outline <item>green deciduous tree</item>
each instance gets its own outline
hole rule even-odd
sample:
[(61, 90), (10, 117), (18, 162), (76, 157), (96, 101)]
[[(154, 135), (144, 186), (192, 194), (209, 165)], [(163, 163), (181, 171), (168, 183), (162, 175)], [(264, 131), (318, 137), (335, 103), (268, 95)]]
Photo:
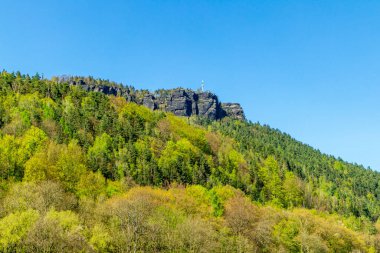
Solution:
[(13, 213), (1, 219), (0, 220), (0, 251), (5, 252), (15, 252), (21, 249), (20, 245), (22, 241), (26, 236), (28, 232), (39, 217), (38, 211), (32, 210), (25, 210), (27, 211)]
[(97, 136), (93, 146), (89, 148), (87, 155), (90, 167), (95, 171), (99, 171), (107, 178), (115, 178), (117, 175), (114, 164), (113, 165), (114, 160), (114, 156), (112, 144), (112, 138), (108, 134), (104, 133), (100, 136)]
[(75, 192), (76, 186), (80, 179), (83, 174), (86, 173), (86, 160), (85, 156), (82, 151), (81, 147), (78, 145), (76, 141), (71, 141), (66, 148), (65, 145), (60, 154), (56, 166), (59, 178), (67, 190)]
[(280, 172), (278, 164), (274, 157), (270, 156), (264, 161), (263, 166), (259, 168), (258, 175), (260, 181), (262, 185), (260, 193), (260, 200), (264, 202), (268, 201), (276, 205), (283, 206), (283, 195), (282, 182), (280, 176)]

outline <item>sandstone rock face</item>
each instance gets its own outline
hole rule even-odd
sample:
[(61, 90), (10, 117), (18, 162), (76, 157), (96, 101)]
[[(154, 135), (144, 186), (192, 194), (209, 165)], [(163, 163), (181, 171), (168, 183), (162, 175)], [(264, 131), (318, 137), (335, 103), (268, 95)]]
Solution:
[(165, 106), (165, 111), (174, 113), (175, 115), (180, 116), (189, 116), (193, 114), (192, 109), (192, 104), (193, 102), (190, 96), (186, 92), (185, 90), (179, 89), (178, 89), (167, 95), (160, 103), (164, 108)]
[(127, 88), (115, 87), (104, 85), (91, 85), (87, 84), (82, 80), (80, 80), (69, 84), (79, 86), (87, 91), (100, 92), (105, 94), (124, 97), (127, 101), (134, 102), (145, 106), (153, 110), (162, 110), (166, 112), (170, 112), (178, 116), (182, 116), (189, 117), (195, 115), (205, 117), (211, 120), (218, 120), (225, 117), (229, 117), (241, 120), (245, 120), (244, 112), (239, 103), (220, 103), (217, 96), (215, 94), (208, 92), (197, 92), (187, 89), (180, 88), (169, 90), (163, 90), (152, 93), (145, 91), (138, 91), (131, 92), (131, 90)]
[(207, 118), (214, 120), (219, 119), (223, 115), (223, 111), (221, 109), (220, 104), (216, 95), (213, 94), (208, 92), (203, 92), (199, 94), (198, 95), (198, 113), (201, 115), (207, 115)]
[(242, 120), (245, 120), (245, 117), (243, 109), (239, 103), (222, 103), (221, 105), (222, 109), (226, 112), (226, 116), (231, 115), (233, 115), (234, 118)]
[(149, 94), (148, 94), (146, 95), (145, 95), (142, 101), (142, 105), (144, 105), (146, 107), (150, 108), (152, 110), (156, 110), (157, 108), (157, 104), (155, 102), (155, 97), (153, 95)]
[(132, 102), (130, 101), (135, 101), (134, 100), (130, 93), (130, 90), (127, 88), (114, 87), (105, 85), (93, 85), (88, 84), (82, 80), (80, 80), (76, 82), (74, 81), (69, 84), (71, 85), (78, 86), (89, 92), (99, 92), (103, 93), (107, 95), (111, 95), (125, 97), (127, 101)]

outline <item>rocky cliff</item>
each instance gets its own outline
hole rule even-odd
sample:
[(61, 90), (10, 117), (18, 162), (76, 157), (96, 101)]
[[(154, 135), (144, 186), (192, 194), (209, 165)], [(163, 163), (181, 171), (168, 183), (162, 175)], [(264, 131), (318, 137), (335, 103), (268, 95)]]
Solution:
[(242, 120), (245, 120), (244, 112), (239, 103), (221, 103), (216, 95), (210, 92), (197, 92), (187, 89), (180, 88), (169, 90), (159, 90), (153, 93), (145, 90), (136, 90), (128, 88), (98, 84), (89, 84), (82, 80), (70, 81), (70, 85), (75, 85), (81, 87), (87, 91), (101, 92), (105, 94), (125, 97), (129, 101), (135, 102), (145, 106), (153, 110), (161, 110), (167, 112), (171, 112), (176, 115), (189, 117), (195, 115), (202, 116), (212, 120), (217, 120), (225, 117), (229, 117)]

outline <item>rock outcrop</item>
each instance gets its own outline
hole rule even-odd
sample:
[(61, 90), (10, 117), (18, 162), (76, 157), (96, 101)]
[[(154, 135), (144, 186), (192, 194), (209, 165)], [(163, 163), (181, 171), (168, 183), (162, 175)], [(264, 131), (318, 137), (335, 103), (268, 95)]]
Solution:
[(222, 110), (226, 112), (226, 116), (233, 115), (234, 118), (242, 120), (245, 120), (245, 115), (243, 109), (239, 103), (223, 103), (221, 104)]
[(78, 81), (73, 81), (69, 84), (82, 87), (85, 91), (101, 92), (107, 95), (111, 95), (125, 97), (127, 101), (131, 101), (145, 106), (153, 110), (161, 110), (166, 112), (170, 112), (178, 116), (182, 116), (189, 117), (195, 115), (204, 117), (211, 120), (218, 120), (225, 117), (229, 117), (241, 120), (245, 120), (244, 112), (239, 103), (220, 103), (217, 96), (210, 92), (197, 92), (187, 89), (180, 88), (169, 90), (160, 90), (153, 93), (146, 91), (132, 90), (128, 88), (95, 84), (88, 84), (82, 80)]

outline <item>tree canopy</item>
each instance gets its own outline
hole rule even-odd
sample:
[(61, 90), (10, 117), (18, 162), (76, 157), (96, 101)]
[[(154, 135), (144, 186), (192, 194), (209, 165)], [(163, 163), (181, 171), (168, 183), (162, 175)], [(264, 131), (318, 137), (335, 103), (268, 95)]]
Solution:
[[(324, 154), (280, 131), (261, 124), (225, 118), (220, 121), (209, 121), (202, 118), (180, 118), (168, 113), (154, 111), (131, 102), (120, 96), (110, 96), (97, 92), (87, 92), (69, 83), (79, 77), (43, 79), (38, 75), (32, 76), (2, 71), (0, 78), (0, 252), (7, 252), (353, 252), (380, 252), (380, 185), (380, 173)], [(89, 81), (95, 85), (118, 85), (108, 81), (89, 77)]]

